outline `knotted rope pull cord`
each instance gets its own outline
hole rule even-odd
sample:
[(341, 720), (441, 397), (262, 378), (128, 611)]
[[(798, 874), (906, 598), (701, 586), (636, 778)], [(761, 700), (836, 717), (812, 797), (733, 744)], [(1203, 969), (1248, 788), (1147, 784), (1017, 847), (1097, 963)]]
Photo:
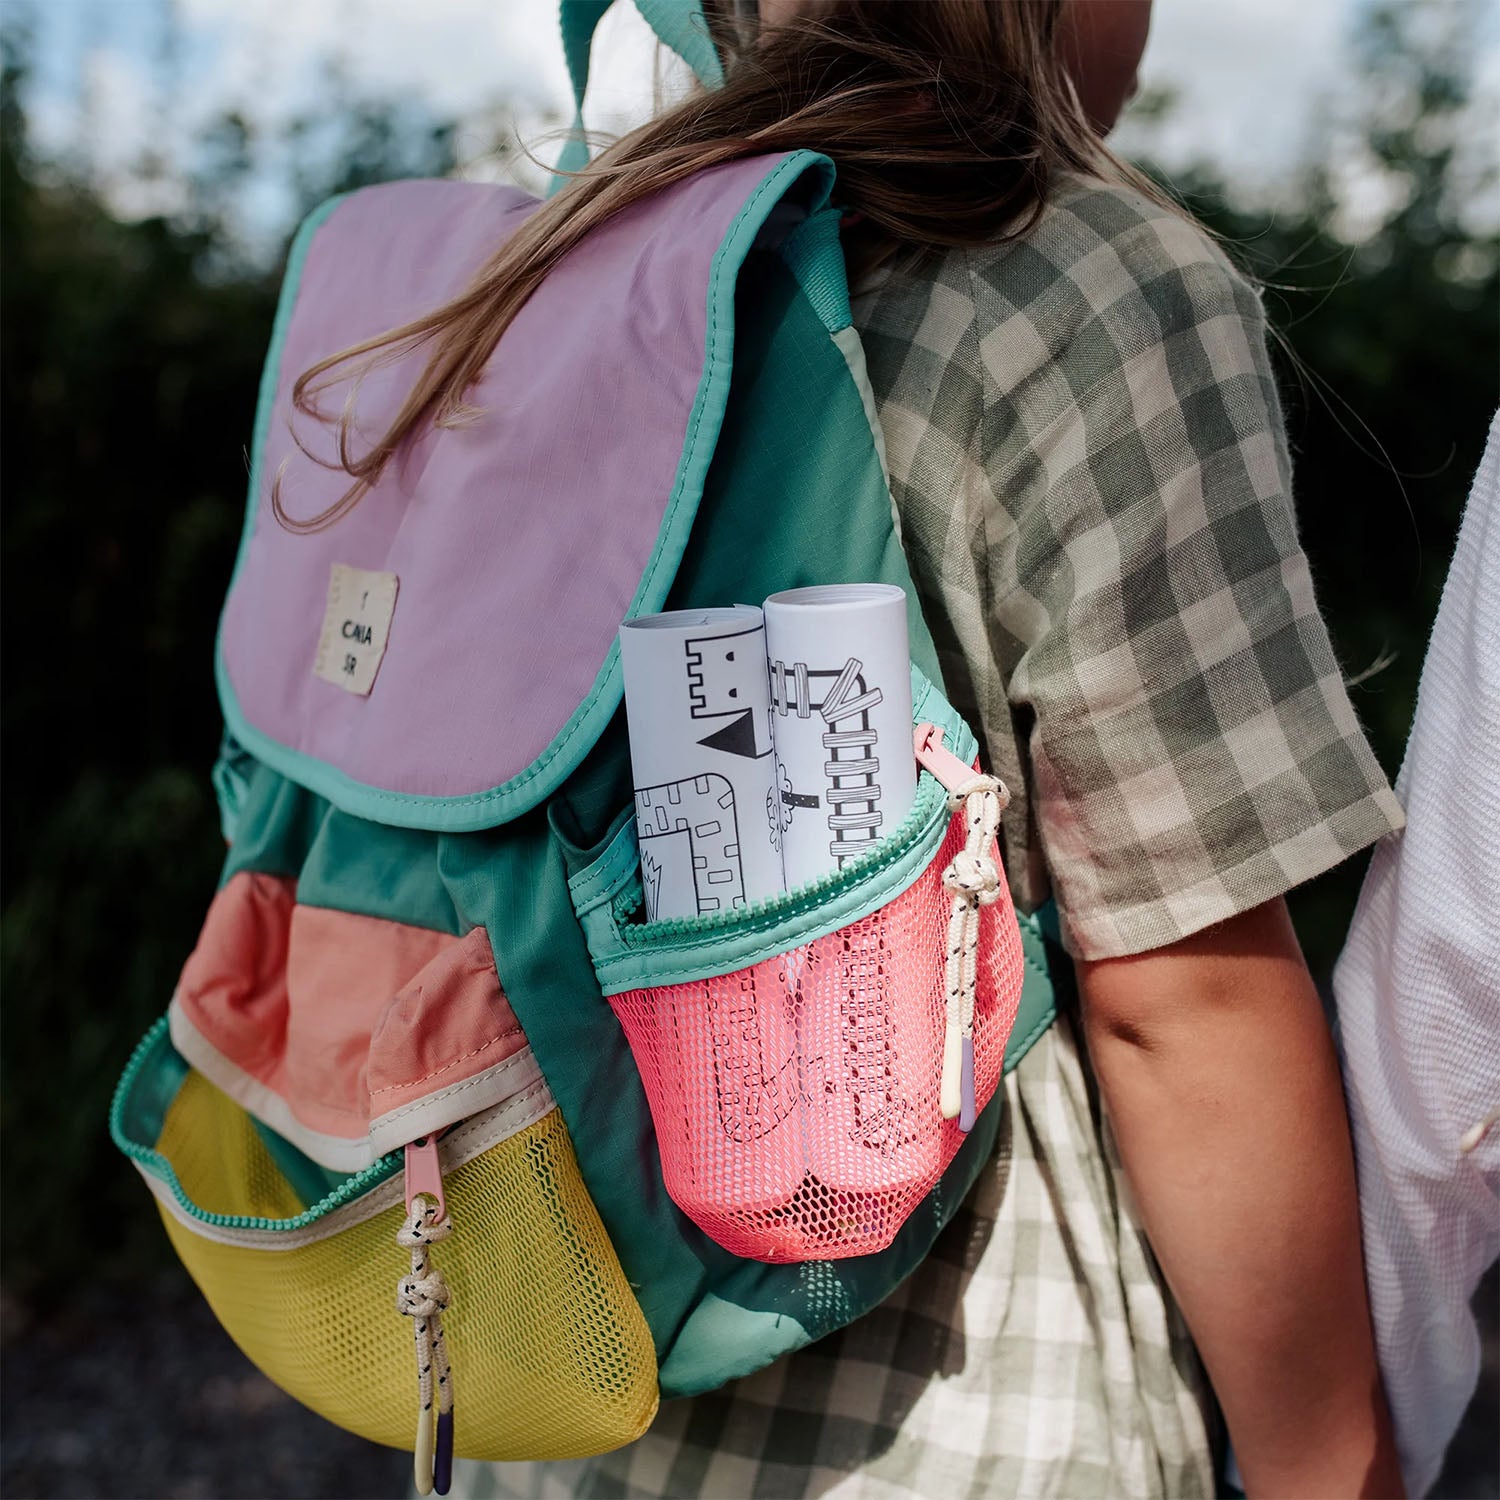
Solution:
[(954, 895), (949, 924), (946, 969), (946, 1020), (939, 1110), (945, 1119), (957, 1118), (960, 1130), (968, 1133), (976, 1119), (973, 1035), (976, 996), (980, 909), (998, 901), (1003, 891), (1002, 875), (992, 855), (1002, 814), (1010, 798), (1000, 779), (974, 772), (949, 790), (948, 806), (964, 816), (967, 841), (942, 876), (944, 886)]
[(452, 1223), (445, 1213), (440, 1219), (438, 1202), (423, 1192), (411, 1198), (408, 1215), (396, 1237), (398, 1244), (411, 1250), (411, 1272), (397, 1283), (396, 1305), (399, 1312), (412, 1319), (420, 1405), (414, 1455), (414, 1483), (419, 1495), (447, 1494), (451, 1483), (453, 1447), (453, 1384), (442, 1326), (442, 1313), (450, 1304), (451, 1294), (439, 1271), (433, 1266), (429, 1248), (452, 1233)]

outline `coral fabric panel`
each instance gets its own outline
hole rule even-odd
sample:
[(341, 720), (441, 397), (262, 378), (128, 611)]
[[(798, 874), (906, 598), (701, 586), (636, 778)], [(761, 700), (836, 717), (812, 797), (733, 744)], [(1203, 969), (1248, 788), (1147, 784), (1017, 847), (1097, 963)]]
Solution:
[[(372, 1120), (470, 1079), (523, 1050), (526, 1040), (498, 981), (486, 931), (478, 927), (462, 938), (372, 916), (296, 904), (294, 881), (240, 871), (218, 892), (179, 985), (173, 1008), (222, 1062), (252, 1085), (236, 1091), (252, 1109), (257, 1089), (275, 1095), (306, 1130), (348, 1141), (364, 1140)], [(454, 1119), (471, 1111), (456, 1103)]]
[(198, 1030), (241, 1069), (264, 1083), (275, 1075), (284, 1051), (288, 1010), (287, 964), (291, 916), (295, 900), (294, 880), (243, 871), (235, 876), (214, 896), (197, 944), (183, 969), (175, 999)]

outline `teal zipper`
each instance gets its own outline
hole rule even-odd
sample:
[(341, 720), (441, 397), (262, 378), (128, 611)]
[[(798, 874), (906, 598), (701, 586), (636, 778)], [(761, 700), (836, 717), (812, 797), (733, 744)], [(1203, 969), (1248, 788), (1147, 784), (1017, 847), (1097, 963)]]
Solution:
[(612, 909), (620, 941), (628, 948), (646, 950), (728, 930), (747, 930), (757, 925), (784, 921), (802, 910), (817, 907), (832, 894), (851, 889), (899, 862), (915, 847), (946, 827), (947, 793), (935, 777), (923, 769), (919, 777), (917, 797), (900, 826), (846, 866), (794, 889), (730, 910), (642, 923), (630, 920), (644, 903), (638, 879), (614, 898)]
[(294, 1232), (311, 1226), (333, 1211), (357, 1199), (392, 1176), (402, 1165), (402, 1152), (394, 1151), (349, 1177), (330, 1193), (295, 1217), (284, 1219), (214, 1213), (200, 1207), (186, 1194), (169, 1160), (153, 1149), (141, 1145), (126, 1134), (124, 1120), (130, 1095), (151, 1053), (157, 1048), (169, 1024), (165, 1015), (157, 1021), (136, 1046), (116, 1088), (110, 1111), (110, 1134), (121, 1151), (171, 1189), (178, 1204), (194, 1220), (216, 1228), (282, 1232)]

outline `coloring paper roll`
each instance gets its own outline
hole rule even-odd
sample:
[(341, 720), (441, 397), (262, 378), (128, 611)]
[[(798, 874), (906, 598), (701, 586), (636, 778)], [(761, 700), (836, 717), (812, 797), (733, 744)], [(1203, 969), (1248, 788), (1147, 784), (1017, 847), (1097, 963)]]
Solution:
[[(915, 801), (917, 773), (912, 741), (913, 725), (905, 592), (888, 584), (808, 587), (774, 595), (765, 602), (773, 728), (781, 802), (783, 859), (788, 888), (794, 889), (848, 863), (901, 823)], [(927, 976), (892, 963), (880, 913), (844, 929), (840, 951), (812, 973), (792, 975), (799, 1051), (805, 1070), (804, 1148), (810, 1171), (824, 1187), (848, 1195), (858, 1233), (872, 1233), (899, 1189), (928, 1180), (938, 1164), (942, 1135), (921, 1119), (916, 1103), (935, 1090), (936, 1061), (921, 1006), (903, 992), (915, 984), (926, 990)]]
[[(762, 610), (738, 606), (647, 616), (622, 625), (620, 637), (646, 915), (650, 921), (723, 911), (775, 895), (782, 889)], [(707, 1222), (738, 1210), (760, 1211), (789, 1202), (803, 1176), (795, 1025), (784, 985), (762, 982), (750, 971), (659, 992), (656, 1025), (668, 1053), (659, 1059), (658, 1130), (681, 1140), (682, 1151), (672, 1157), (672, 1193), (684, 1211)]]
[(842, 867), (900, 824), (915, 800), (917, 776), (912, 744), (912, 708), (905, 592), (893, 585), (858, 584), (808, 587), (771, 595), (764, 606), (785, 882), (790, 890)]
[(757, 607), (735, 607), (662, 613), (625, 622), (619, 632), (646, 913), (649, 921), (723, 911), (775, 895), (783, 888), (776, 805), (763, 616)]

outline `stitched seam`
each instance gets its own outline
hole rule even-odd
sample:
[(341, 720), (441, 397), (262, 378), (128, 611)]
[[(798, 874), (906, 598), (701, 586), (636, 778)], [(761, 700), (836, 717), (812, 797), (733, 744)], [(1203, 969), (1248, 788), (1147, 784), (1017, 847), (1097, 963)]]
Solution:
[(1056, 1008), (1053, 1004), (1048, 1010), (1048, 1014), (1036, 1026), (1017, 1043), (1009, 1044), (1006, 1049), (1008, 1054), (1013, 1044), (1018, 1051), (1014, 1061), (1008, 1064), (1002, 1063), (1002, 1072), (1009, 1072), (1021, 1059), (1021, 1055), (1030, 1048), (1041, 1035), (1052, 1025), (1056, 1018)]
[[(903, 877), (886, 874), (883, 880), (861, 892), (856, 905), (863, 905), (867, 899), (874, 898), (873, 911), (909, 890), (936, 868), (937, 860), (931, 857), (914, 877), (902, 883)], [(742, 956), (737, 969), (751, 966), (769, 956), (801, 946), (813, 938), (800, 938), (783, 943), (780, 938)], [(653, 951), (678, 958), (676, 972), (690, 971), (698, 966), (681, 962), (681, 955), (704, 945), (700, 938), (676, 944), (664, 944)], [(596, 962), (596, 970), (610, 970), (643, 956), (640, 952), (627, 952), (609, 956)], [(665, 973), (643, 982), (648, 985), (694, 982), (690, 980), (670, 978), (671, 968)], [(774, 930), (775, 923), (748, 924), (745, 933)], [(830, 931), (838, 931), (863, 918), (851, 917)], [(945, 837), (950, 821), (939, 825)], [(809, 930), (819, 924), (809, 923)]]
[[(177, 1200), (170, 1183), (137, 1160), (133, 1162), (155, 1196), (191, 1234), (210, 1241), (276, 1252), (292, 1251), (319, 1242), (369, 1221), (399, 1204), (399, 1179), (395, 1172), (371, 1187), (368, 1191), (303, 1224), (301, 1215), (282, 1224), (297, 1224), (296, 1229), (232, 1228), (209, 1224), (197, 1218)], [(470, 1161), (504, 1146), (539, 1123), (557, 1107), (555, 1101), (474, 1154)], [(455, 1148), (466, 1147), (473, 1138), (493, 1128), (493, 1122), (472, 1119), (455, 1128), (443, 1139)], [(493, 1107), (523, 1113), (518, 1107), (549, 1091), (544, 1079)], [(388, 1198), (329, 1230), (327, 1222), (379, 1195)]]
[(380, 1116), (370, 1122), (372, 1128), (376, 1125), (385, 1128), (414, 1112), (441, 1100), (448, 1100), (468, 1090), (490, 1084), (498, 1080), (503, 1072), (522, 1062), (535, 1059), (528, 1049), (463, 1082), (453, 1085), (436, 1095), (428, 1096)]
[(372, 1098), (381, 1094), (411, 1087), (437, 1077), (460, 1066), (465, 1062), (480, 1055), (494, 1046), (518, 1035), (525, 1035), (518, 1021), (513, 1027), (497, 1034), (477, 1048), (456, 1057), (449, 1062), (423, 1075), (374, 1089), (369, 1091)]
[[(700, 937), (689, 937), (676, 941), (653, 943), (650, 950), (632, 949), (595, 959), (595, 971), (601, 976), (622, 966), (658, 954), (677, 959), (677, 966), (645, 983), (651, 984), (696, 982), (692, 979), (670, 978), (671, 973), (690, 973), (699, 966), (682, 962), (680, 956), (703, 946), (706, 940)], [(915, 886), (920, 879), (934, 868), (936, 855), (953, 822), (962, 813), (954, 813), (946, 823), (939, 821), (936, 826), (941, 831), (928, 862), (914, 876), (902, 883), (903, 877), (886, 871), (884, 882), (864, 886), (863, 882), (858, 883), (845, 895), (855, 907), (863, 906), (866, 900), (874, 898), (873, 910)], [(764, 943), (741, 958), (740, 967), (747, 966), (815, 939), (802, 938), (786, 944), (780, 939)], [(795, 919), (782, 916), (751, 918), (732, 932), (736, 938), (774, 931), (778, 925)], [(936, 688), (919, 673), (919, 688), (914, 705), (914, 721), (921, 721)], [(862, 917), (851, 917), (829, 930), (838, 931)], [(616, 941), (625, 944), (615, 926)], [(855, 891), (860, 893), (857, 900), (852, 897)], [(873, 874), (866, 879), (877, 881)]]
[(1049, 969), (1026, 952), (1023, 946), (1023, 961), (1037, 973), (1041, 976), (1050, 980), (1051, 976)]
[[(491, 1122), (471, 1118), (444, 1136), (444, 1143), (459, 1146), (466, 1145), (477, 1134), (481, 1134), (493, 1127)], [(545, 1078), (539, 1078), (535, 1083), (503, 1102), (497, 1102), (496, 1108), (519, 1110), (521, 1106), (540, 1094), (549, 1092)], [(493, 1145), (501, 1145), (537, 1121), (532, 1120)], [(493, 1146), (484, 1147), (484, 1151), (493, 1150)], [(546, 1110), (536, 1118), (544, 1118)]]
[(629, 874), (630, 864), (623, 847), (629, 843), (627, 822), (617, 833), (595, 863), (571, 879), (568, 886), (579, 914), (613, 894), (612, 888)]

